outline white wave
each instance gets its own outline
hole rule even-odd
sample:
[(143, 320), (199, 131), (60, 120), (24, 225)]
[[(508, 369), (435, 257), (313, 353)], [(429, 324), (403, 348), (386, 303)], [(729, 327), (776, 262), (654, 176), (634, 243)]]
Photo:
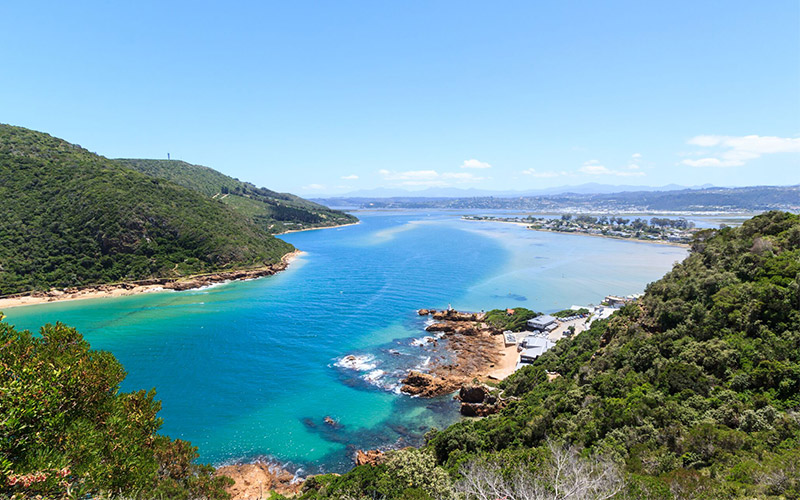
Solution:
[(374, 361), (376, 359), (371, 355), (351, 355), (347, 355), (341, 358), (334, 363), (334, 366), (359, 371), (367, 371), (374, 370), (377, 365)]
[(369, 372), (362, 376), (364, 380), (374, 385), (379, 385), (381, 379), (385, 373), (385, 371), (378, 369)]
[(191, 290), (196, 292), (199, 291), (203, 291), (218, 287), (226, 284), (231, 283), (231, 280), (226, 280), (221, 282), (213, 283), (206, 285), (193, 289)]
[(412, 346), (423, 346), (427, 344), (436, 340), (436, 338), (430, 336), (426, 336), (421, 338), (412, 340), (411, 343)]

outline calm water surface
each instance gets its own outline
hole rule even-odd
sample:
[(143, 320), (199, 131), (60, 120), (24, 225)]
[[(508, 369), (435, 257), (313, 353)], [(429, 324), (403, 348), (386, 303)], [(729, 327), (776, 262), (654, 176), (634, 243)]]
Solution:
[[(123, 390), (155, 387), (163, 403), (164, 433), (199, 445), (201, 460), (218, 464), (266, 456), (295, 465), (307, 472), (348, 470), (353, 449), (397, 443), (417, 443), (428, 428), (445, 426), (459, 418), (451, 397), (423, 400), (398, 395), (396, 383), (404, 369), (425, 365), (426, 351), (412, 342), (424, 335), (424, 320), (414, 313), (420, 307), (453, 307), (470, 310), (520, 306), (550, 312), (576, 304), (598, 303), (604, 295), (637, 293), (687, 255), (685, 248), (531, 231), (517, 225), (461, 221), (456, 214), (441, 212), (359, 213), (362, 224), (341, 228), (289, 234), (282, 237), (306, 253), (285, 272), (264, 279), (220, 285), (197, 291), (152, 293), (139, 296), (58, 303), (6, 310), (8, 321), (20, 328), (35, 329), (47, 322), (61, 321), (78, 328), (95, 348), (110, 350), (128, 370)], [(322, 422), (327, 415), (341, 424), (335, 428)], [(358, 355), (355, 363), (342, 362), (347, 354)]]

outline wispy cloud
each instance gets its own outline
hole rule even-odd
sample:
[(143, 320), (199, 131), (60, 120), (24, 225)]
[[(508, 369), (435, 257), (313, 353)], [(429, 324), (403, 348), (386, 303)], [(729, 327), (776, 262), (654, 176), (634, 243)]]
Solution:
[(359, 179), (359, 176), (354, 174), (349, 174), (351, 175), (342, 176), (341, 179), (346, 180), (355, 180)]
[(532, 168), (524, 170), (520, 173), (527, 175), (538, 178), (551, 178), (568, 175), (567, 172), (563, 171), (558, 172), (554, 171), (548, 171), (540, 172)]
[(467, 172), (446, 172), (440, 173), (434, 170), (427, 170), (405, 171), (400, 172), (383, 169), (378, 172), (385, 180), (392, 181), (396, 181), (399, 185), (408, 186), (447, 186), (455, 184), (474, 182), (480, 181), (486, 179), (483, 177), (478, 177), (471, 173)]
[(746, 162), (768, 154), (785, 153), (800, 153), (800, 138), (784, 138), (780, 137), (751, 135), (738, 137), (732, 136), (710, 135), (701, 135), (689, 139), (688, 144), (705, 148), (712, 148), (714, 151), (704, 151), (699, 154), (707, 155), (697, 159), (685, 159), (679, 163), (693, 167), (734, 167), (744, 165)]
[(605, 166), (600, 164), (598, 160), (589, 160), (583, 164), (583, 166), (578, 169), (578, 172), (589, 175), (596, 176), (618, 176), (622, 177), (645, 176), (645, 172), (638, 171), (638, 165), (629, 165), (628, 170), (616, 170), (610, 169)]
[(460, 167), (460, 168), (465, 169), (484, 169), (491, 168), (491, 164), (486, 162), (482, 162), (476, 159), (470, 159), (464, 161)]
[(318, 191), (325, 190), (327, 186), (320, 184), (308, 184), (310, 185), (302, 186), (301, 188), (302, 190), (307, 191)]

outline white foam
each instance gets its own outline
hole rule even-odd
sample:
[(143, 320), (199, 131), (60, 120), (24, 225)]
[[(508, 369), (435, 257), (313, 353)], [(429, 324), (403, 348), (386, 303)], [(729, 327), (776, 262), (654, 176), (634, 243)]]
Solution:
[(346, 355), (335, 362), (333, 366), (359, 371), (367, 371), (374, 370), (377, 365), (374, 361), (374, 356), (370, 355)]
[(426, 336), (421, 338), (412, 340), (411, 343), (412, 346), (423, 346), (427, 344), (436, 340), (436, 338), (430, 336)]

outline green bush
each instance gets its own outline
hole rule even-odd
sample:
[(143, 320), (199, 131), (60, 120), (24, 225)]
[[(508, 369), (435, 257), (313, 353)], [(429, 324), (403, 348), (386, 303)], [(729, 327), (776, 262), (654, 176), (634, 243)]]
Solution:
[(49, 498), (99, 496), (135, 496), (141, 498), (199, 498), (221, 499), (229, 497), (223, 489), (230, 479), (212, 477), (213, 468), (194, 464), (197, 450), (185, 441), (173, 440), (156, 434), (162, 422), (156, 415), (160, 408), (154, 391), (119, 392), (119, 385), (125, 377), (124, 369), (109, 352), (93, 351), (77, 331), (60, 323), (43, 327), (38, 335), (17, 331), (5, 322), (0, 322), (0, 477), (0, 495), (24, 498), (39, 495)]

